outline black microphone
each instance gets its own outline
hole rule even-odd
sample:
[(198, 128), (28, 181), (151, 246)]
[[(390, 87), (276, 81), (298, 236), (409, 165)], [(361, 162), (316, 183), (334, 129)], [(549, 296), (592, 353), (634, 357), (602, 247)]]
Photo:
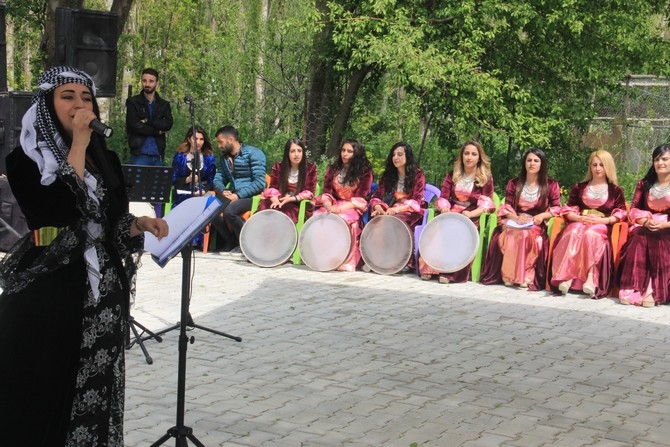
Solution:
[(107, 138), (111, 137), (112, 133), (113, 133), (113, 129), (105, 124), (96, 119), (94, 119), (89, 123), (89, 127), (95, 132)]
[(189, 94), (186, 94), (184, 98), (184, 102), (187, 104), (192, 104), (194, 102), (194, 98)]

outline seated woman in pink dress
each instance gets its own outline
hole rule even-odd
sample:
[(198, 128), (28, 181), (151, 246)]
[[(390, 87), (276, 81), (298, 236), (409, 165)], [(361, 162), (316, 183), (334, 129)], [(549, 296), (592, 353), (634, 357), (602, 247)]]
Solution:
[[(391, 149), (386, 159), (385, 170), (381, 177), (379, 185), (370, 202), (371, 216), (386, 215), (392, 215), (404, 221), (410, 229), (413, 236), (416, 225), (423, 219), (424, 202), (425, 176), (423, 172), (416, 164), (411, 146), (404, 142), (397, 142)], [(409, 267), (413, 265), (412, 259), (409, 260)]]
[[(479, 142), (470, 141), (464, 144), (454, 165), (453, 170), (446, 175), (442, 183), (441, 194), (436, 203), (436, 209), (441, 213), (453, 212), (462, 214), (472, 220), (475, 225), (479, 227), (479, 217), (486, 212), (491, 212), (495, 210), (493, 199), (494, 187), (490, 167), (490, 161)], [(429, 280), (435, 275), (439, 275), (439, 283), (466, 282), (470, 274), (470, 264), (457, 272), (449, 273), (440, 273), (430, 267), (419, 256), (419, 272), (422, 279)]]
[[(301, 201), (311, 201), (315, 192), (317, 180), (317, 170), (315, 165), (307, 160), (304, 145), (298, 138), (289, 138), (285, 145), (282, 161), (273, 165), (269, 187), (262, 192), (259, 210), (276, 209), (282, 212), (292, 219), (297, 224)], [(313, 208), (313, 204), (307, 203), (306, 218), (310, 216)]]
[(643, 179), (637, 184), (628, 218), (632, 226), (626, 244), (622, 247), (618, 277), (620, 289), (619, 297), (621, 304), (631, 304), (646, 307), (653, 307), (657, 304), (667, 304), (670, 293), (670, 224), (668, 217), (670, 213), (670, 145), (664, 144), (655, 148), (652, 154), (653, 164)]
[(499, 226), (494, 232), (490, 242), (480, 280), (484, 284), (496, 284), (502, 281), (507, 287), (517, 284), (522, 288), (533, 290), (543, 290), (546, 280), (546, 255), (548, 247), (548, 240), (546, 232), (546, 221), (560, 212), (560, 188), (557, 181), (548, 178), (546, 156), (542, 150), (534, 148), (525, 152), (522, 159), (520, 176), (507, 182), (505, 203), (498, 212)]
[(366, 198), (370, 193), (373, 176), (370, 162), (367, 158), (364, 146), (355, 139), (347, 139), (342, 144), (340, 154), (328, 167), (324, 178), (323, 193), (314, 199), (314, 203), (318, 208), (314, 214), (327, 212), (339, 215), (350, 227), (352, 241), (349, 255), (344, 263), (337, 269), (341, 271), (355, 271), (361, 259), (358, 243), (361, 230), (361, 217), (368, 205)]
[(562, 207), (561, 214), (568, 224), (556, 240), (551, 262), (552, 275), (550, 284), (564, 294), (571, 290), (580, 290), (592, 297), (599, 298), (606, 296), (609, 291), (614, 272), (612, 247), (609, 236), (612, 225), (625, 218), (626, 212), (624, 191), (618, 184), (614, 160), (608, 152), (600, 150), (592, 153), (589, 160), (589, 168), (585, 181), (575, 184), (566, 205)]

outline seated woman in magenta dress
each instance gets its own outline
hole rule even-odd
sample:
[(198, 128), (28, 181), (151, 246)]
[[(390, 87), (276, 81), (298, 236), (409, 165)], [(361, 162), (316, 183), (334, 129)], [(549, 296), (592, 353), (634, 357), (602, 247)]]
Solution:
[[(392, 215), (404, 221), (408, 226), (413, 236), (416, 225), (423, 219), (424, 202), (425, 176), (423, 172), (416, 164), (411, 146), (405, 142), (397, 142), (391, 149), (386, 159), (385, 170), (380, 180), (379, 185), (370, 202), (371, 216), (386, 215)], [(414, 265), (411, 258), (408, 265)]]
[(551, 270), (552, 274), (550, 284), (564, 294), (571, 290), (580, 290), (592, 297), (599, 298), (606, 296), (610, 288), (611, 281), (614, 276), (613, 253), (609, 235), (613, 224), (625, 218), (626, 214), (624, 191), (618, 184), (614, 160), (608, 152), (600, 150), (592, 153), (589, 160), (589, 168), (585, 181), (574, 185), (567, 203), (560, 211), (568, 224), (556, 240), (551, 262)]
[(370, 193), (373, 176), (371, 166), (366, 154), (364, 146), (355, 139), (347, 139), (342, 144), (340, 154), (328, 167), (324, 178), (323, 193), (313, 200), (318, 209), (313, 214), (328, 213), (338, 214), (349, 225), (352, 241), (349, 254), (345, 262), (337, 269), (341, 271), (355, 271), (361, 258), (358, 242), (361, 231), (361, 217), (368, 205), (366, 198)]
[(507, 182), (505, 203), (498, 212), (499, 224), (492, 236), (482, 272), (481, 283), (486, 284), (496, 284), (502, 281), (507, 287), (517, 284), (522, 288), (533, 290), (543, 290), (546, 280), (546, 270), (548, 242), (546, 231), (546, 221), (560, 212), (560, 188), (557, 181), (548, 178), (548, 169), (546, 157), (542, 150), (534, 148), (525, 152), (522, 158), (520, 176)]
[[(173, 158), (172, 165), (174, 169), (173, 176), (174, 193), (173, 198), (175, 206), (193, 195), (199, 196), (205, 194), (212, 189), (212, 183), (216, 170), (216, 162), (210, 141), (205, 131), (201, 127), (195, 126), (195, 147), (193, 143), (193, 127), (189, 129), (183, 141), (178, 148)], [(196, 151), (198, 156), (198, 165), (194, 175), (194, 164), (196, 160)]]
[[(490, 161), (479, 142), (469, 141), (461, 149), (458, 158), (454, 164), (453, 171), (448, 173), (444, 178), (441, 189), (441, 194), (436, 203), (436, 209), (441, 213), (453, 212), (462, 214), (472, 220), (478, 228), (481, 214), (494, 211), (495, 207), (492, 197), (494, 192), (493, 180), (490, 169)], [(444, 283), (457, 282), (466, 282), (470, 274), (470, 264), (457, 272), (449, 273), (439, 273), (424, 263), (423, 259), (419, 256), (419, 272), (422, 279), (429, 280), (435, 275), (439, 275), (439, 282)]]
[[(276, 209), (284, 213), (297, 224), (301, 201), (310, 201), (314, 197), (317, 181), (317, 170), (315, 165), (307, 160), (304, 144), (297, 138), (290, 138), (285, 145), (282, 161), (273, 165), (269, 187), (262, 192), (259, 210)], [(307, 203), (306, 218), (312, 214), (313, 204)]]
[(643, 179), (637, 184), (628, 218), (632, 226), (626, 243), (622, 248), (618, 276), (620, 290), (619, 297), (621, 304), (631, 304), (646, 307), (653, 307), (658, 304), (667, 304), (670, 294), (670, 223), (668, 218), (670, 213), (670, 145), (664, 144), (655, 148), (652, 154), (653, 164)]

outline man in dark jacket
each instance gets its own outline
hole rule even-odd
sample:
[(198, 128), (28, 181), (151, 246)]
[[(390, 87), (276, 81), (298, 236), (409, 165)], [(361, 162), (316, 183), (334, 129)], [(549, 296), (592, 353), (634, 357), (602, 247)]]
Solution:
[(239, 236), (245, 220), (240, 216), (250, 210), (253, 196), (261, 193), (266, 188), (266, 158), (264, 153), (258, 148), (244, 144), (239, 140), (238, 131), (232, 126), (228, 125), (217, 130), (216, 137), (219, 147), (222, 151), (222, 155), (217, 164), (217, 171), (213, 181), (214, 189), (218, 198), (224, 202), (223, 217), (217, 216), (212, 222), (223, 242), (216, 244), (222, 251), (230, 251), (234, 254), (241, 253), (239, 246)]
[(165, 133), (173, 127), (173, 119), (169, 102), (161, 98), (156, 91), (158, 84), (158, 72), (151, 68), (145, 68), (142, 72), (141, 82), (142, 86), (142, 92), (135, 96), (128, 98), (126, 102), (127, 113), (126, 118), (126, 130), (128, 142), (131, 152), (130, 164), (154, 166), (163, 166), (166, 143), (166, 137)]

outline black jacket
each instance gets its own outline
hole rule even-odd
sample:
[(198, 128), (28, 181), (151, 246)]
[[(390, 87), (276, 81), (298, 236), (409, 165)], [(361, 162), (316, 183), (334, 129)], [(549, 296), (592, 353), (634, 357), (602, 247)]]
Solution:
[[(127, 111), (126, 120), (126, 129), (128, 144), (131, 150), (131, 155), (140, 155), (140, 150), (145, 140), (149, 136), (154, 136), (156, 140), (158, 148), (162, 158), (165, 154), (166, 140), (165, 132), (169, 131), (173, 125), (173, 119), (169, 102), (163, 99), (155, 92), (155, 103), (153, 109), (153, 115), (150, 119), (144, 95), (141, 93), (126, 100), (126, 107)], [(142, 122), (145, 118), (147, 122)]]

